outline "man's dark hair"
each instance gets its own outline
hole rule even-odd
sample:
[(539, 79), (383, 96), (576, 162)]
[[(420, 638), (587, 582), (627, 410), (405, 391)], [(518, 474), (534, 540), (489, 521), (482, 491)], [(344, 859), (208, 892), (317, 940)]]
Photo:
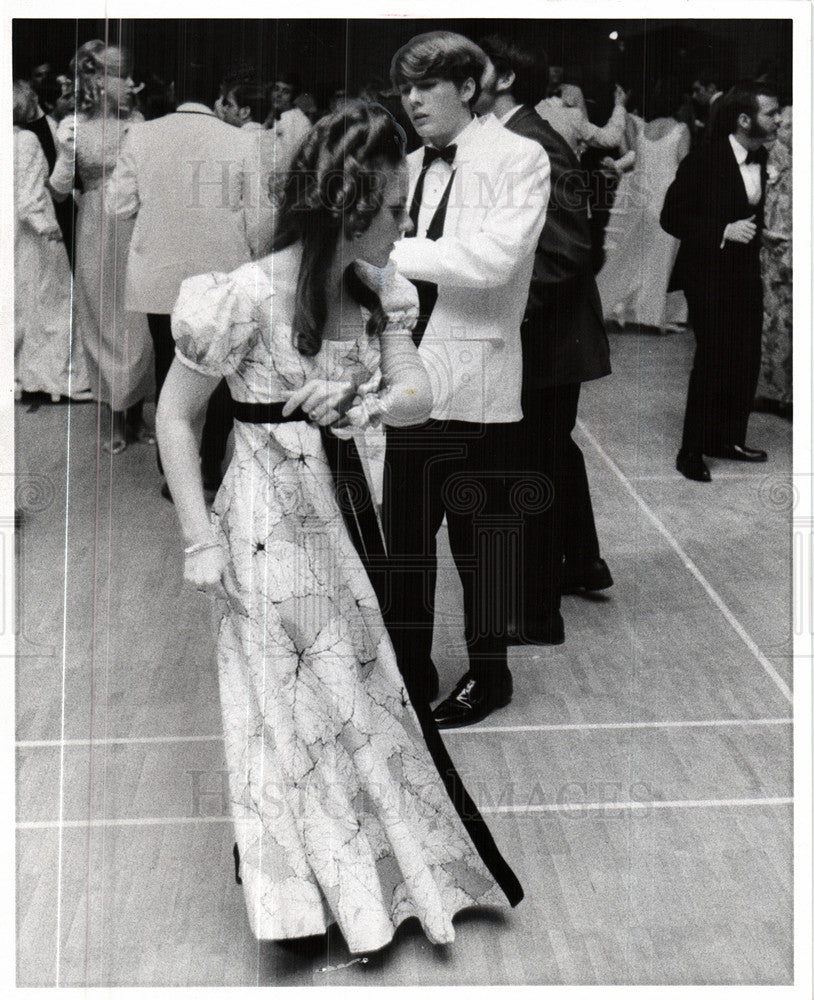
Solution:
[(300, 75), (290, 67), (283, 67), (277, 66), (277, 71), (272, 73), (269, 77), (269, 86), (271, 87), (278, 82), (287, 84), (292, 88), (294, 97), (300, 94), (302, 89)]
[(217, 88), (211, 70), (202, 64), (195, 62), (189, 62), (181, 66), (176, 77), (174, 89), (177, 105), (189, 102), (201, 103), (211, 108), (217, 93)]
[(649, 96), (644, 99), (644, 117), (648, 121), (658, 118), (674, 117), (678, 120), (682, 120), (681, 109), (687, 98), (676, 79), (672, 77), (658, 78)]
[(225, 97), (237, 87), (242, 84), (251, 84), (259, 79), (258, 73), (253, 65), (245, 61), (241, 61), (230, 66), (224, 76), (220, 85), (220, 94)]
[(515, 78), (511, 88), (512, 95), (519, 103), (534, 106), (547, 95), (549, 78), (548, 59), (546, 53), (541, 49), (534, 49), (495, 34), (480, 40), (478, 44), (493, 63), (499, 75), (514, 71)]
[(270, 92), (265, 85), (258, 83), (247, 84), (241, 83), (225, 93), (224, 97), (231, 93), (237, 108), (249, 107), (251, 120), (260, 124), (264, 123), (271, 109)]
[(721, 75), (711, 68), (706, 67), (697, 72), (693, 78), (693, 82), (698, 81), (705, 89), (712, 85), (718, 90), (721, 78)]
[(777, 90), (771, 82), (746, 80), (736, 83), (720, 100), (720, 106), (717, 117), (715, 131), (716, 136), (720, 137), (732, 134), (736, 131), (739, 115), (746, 113), (752, 120), (758, 111), (758, 96), (777, 98)]
[(417, 35), (396, 52), (391, 63), (390, 75), (393, 85), (399, 89), (403, 85), (431, 79), (451, 81), (459, 88), (470, 78), (474, 81), (475, 91), (469, 106), (474, 106), (480, 93), (480, 81), (486, 65), (483, 51), (465, 36), (450, 31), (436, 31)]

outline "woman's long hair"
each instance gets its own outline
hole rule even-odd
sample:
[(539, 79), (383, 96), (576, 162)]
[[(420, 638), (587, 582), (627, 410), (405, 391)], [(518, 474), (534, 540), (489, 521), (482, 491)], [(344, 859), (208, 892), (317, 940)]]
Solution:
[[(405, 133), (392, 116), (380, 105), (351, 100), (336, 112), (319, 120), (306, 137), (280, 191), (280, 201), (271, 250), (277, 252), (298, 242), (302, 244), (302, 259), (298, 276), (293, 324), (296, 344), (302, 355), (313, 356), (319, 352), (327, 312), (326, 279), (338, 241), (365, 232), (381, 209), (387, 169), (397, 166), (403, 159), (406, 142)], [(344, 273), (345, 288), (354, 299), (371, 312), (371, 332), (381, 332), (385, 319), (378, 297), (361, 282), (352, 265)]]
[(103, 81), (107, 62), (107, 54), (112, 51), (118, 52), (125, 66), (130, 62), (127, 51), (117, 46), (106, 46), (104, 42), (98, 39), (94, 39), (80, 46), (70, 64), (74, 80), (75, 106), (78, 112), (92, 112), (99, 108), (103, 101)]

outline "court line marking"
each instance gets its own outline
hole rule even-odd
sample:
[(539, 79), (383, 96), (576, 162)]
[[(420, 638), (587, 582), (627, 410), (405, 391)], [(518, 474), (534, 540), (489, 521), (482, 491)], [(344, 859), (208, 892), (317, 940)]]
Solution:
[[(528, 814), (548, 812), (580, 812), (602, 810), (616, 810), (643, 811), (653, 809), (709, 808), (740, 808), (793, 805), (794, 799), (790, 797), (754, 799), (671, 800), (577, 803), (546, 803), (523, 805), (490, 806), (478, 810), (483, 814)], [(88, 820), (39, 821), (19, 822), (15, 823), (16, 830), (44, 830), (62, 827), (82, 829), (92, 827), (160, 826), (207, 825), (233, 822), (232, 816), (179, 817), (103, 818)]]
[(576, 731), (647, 729), (707, 728), (792, 725), (793, 721), (789, 716), (784, 718), (704, 720), (655, 722), (550, 724), (537, 724), (510, 726), (472, 726), (443, 731), (445, 735), (511, 732), (544, 732), (565, 730)]
[(794, 805), (794, 798), (785, 798), (694, 800), (672, 800), (578, 803), (544, 803), (521, 806), (502, 806), (486, 807), (480, 811), (489, 814), (500, 813), (580, 812), (584, 811), (623, 809), (631, 811), (641, 811), (653, 809), (688, 808), (702, 808), (778, 806)]
[(580, 431), (596, 451), (602, 460), (618, 479), (642, 512), (675, 552), (685, 567), (701, 586), (739, 637), (764, 669), (788, 703), (793, 705), (793, 696), (789, 687), (749, 635), (719, 595), (668, 529), (638, 493), (628, 478), (603, 449), (597, 440), (579, 418), (576, 423)]
[[(633, 474), (629, 478), (634, 481), (675, 482), (675, 474), (671, 475), (665, 474), (651, 474), (643, 473), (641, 474)], [(717, 472), (714, 478), (716, 482), (723, 481), (753, 481), (754, 477), (748, 474), (726, 473), (721, 473)]]
[[(792, 725), (793, 720), (790, 716), (781, 718), (668, 721), (601, 723), (537, 724), (509, 726), (473, 726), (444, 731), (445, 735), (496, 733), (613, 730), (737, 727)], [(15, 747), (19, 749), (98, 746), (222, 742), (222, 735), (184, 736), (127, 737), (92, 740), (87, 739), (15, 741)]]

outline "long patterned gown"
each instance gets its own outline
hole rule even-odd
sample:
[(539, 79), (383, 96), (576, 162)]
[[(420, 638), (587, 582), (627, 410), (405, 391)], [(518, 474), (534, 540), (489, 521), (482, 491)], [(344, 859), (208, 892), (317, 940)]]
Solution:
[(790, 147), (779, 139), (769, 151), (764, 216), (763, 244), (761, 248), (761, 269), (763, 285), (763, 322), (761, 368), (757, 391), (758, 395), (785, 405), (790, 405), (792, 401), (793, 262), (792, 257), (792, 168)]
[[(459, 909), (477, 904), (506, 904), (506, 898), (473, 842), (442, 783), (405, 690), (374, 592), (338, 508), (319, 428), (304, 422), (258, 424), (235, 422), (235, 453), (213, 507), (214, 524), (234, 566), (243, 608), (225, 608), (219, 629), (218, 662), (225, 745), (249, 923), (258, 939), (280, 939), (321, 933), (337, 921), (352, 953), (385, 946), (402, 920), (416, 915), (432, 943), (453, 941), (452, 917)], [(184, 282), (172, 319), (177, 353), (184, 363), (209, 375), (225, 375), (236, 402), (276, 402), (311, 378), (354, 380), (363, 399), (380, 381), (380, 343), (366, 334), (362, 309), (356, 339), (324, 342), (316, 358), (304, 357), (293, 345), (291, 324), (300, 250), (293, 247), (225, 274), (199, 275)], [(396, 274), (384, 337), (408, 335), (418, 312), (412, 285)]]

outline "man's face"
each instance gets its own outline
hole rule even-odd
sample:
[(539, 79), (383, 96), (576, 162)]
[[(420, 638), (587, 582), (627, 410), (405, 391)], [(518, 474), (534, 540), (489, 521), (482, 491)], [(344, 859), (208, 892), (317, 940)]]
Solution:
[(485, 115), (491, 112), (494, 107), (498, 92), (497, 88), (498, 80), (498, 76), (497, 71), (491, 59), (487, 57), (487, 62), (481, 80), (481, 91), (475, 106), (475, 112), (479, 115)]
[(700, 81), (696, 80), (692, 86), (692, 98), (699, 106), (709, 106), (712, 97), (716, 92), (716, 88), (714, 84), (703, 85)]
[(276, 81), (273, 86), (271, 96), (272, 104), (275, 112), (281, 113), (291, 109), (293, 104), (294, 89), (293, 85), (284, 81)]
[(758, 94), (756, 98), (757, 110), (750, 118), (750, 126), (747, 132), (749, 138), (759, 140), (765, 146), (773, 144), (776, 140), (781, 117), (779, 104), (776, 98)]
[(244, 117), (241, 113), (241, 109), (237, 105), (233, 91), (230, 91), (216, 103), (216, 112), (221, 119), (225, 122), (236, 127), (241, 127), (244, 122)]
[(39, 95), (45, 82), (52, 72), (50, 64), (44, 63), (33, 68), (30, 81), (33, 88)]
[(448, 145), (458, 133), (468, 114), (467, 102), (474, 92), (474, 81), (466, 80), (461, 88), (451, 81), (429, 78), (415, 82), (406, 82), (399, 87), (402, 105), (420, 138), (425, 142), (440, 147)]

